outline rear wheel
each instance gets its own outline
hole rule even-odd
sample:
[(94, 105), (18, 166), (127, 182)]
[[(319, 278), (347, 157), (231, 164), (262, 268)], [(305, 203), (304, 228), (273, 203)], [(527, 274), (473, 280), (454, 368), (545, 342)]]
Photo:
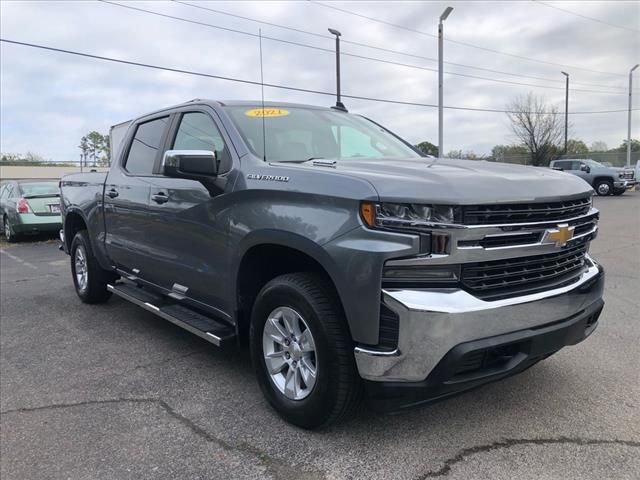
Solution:
[(253, 309), (250, 330), (251, 354), (259, 385), (270, 404), (284, 419), (298, 426), (310, 429), (325, 426), (349, 414), (359, 401), (361, 385), (353, 354), (353, 346), (342, 310), (332, 285), (323, 277), (314, 273), (295, 273), (280, 276), (272, 280), (259, 293)]
[(14, 231), (6, 214), (3, 218), (3, 231), (7, 242), (13, 243), (18, 241), (19, 237)]
[(594, 188), (596, 192), (599, 196), (606, 196), (611, 194), (613, 190), (613, 185), (611, 181), (607, 180), (598, 180), (594, 186)]
[(110, 298), (111, 294), (107, 289), (107, 284), (114, 281), (118, 277), (111, 272), (103, 270), (96, 259), (90, 244), (86, 230), (82, 230), (77, 233), (73, 239), (70, 250), (72, 275), (76, 292), (81, 301), (85, 303), (101, 303), (106, 301)]

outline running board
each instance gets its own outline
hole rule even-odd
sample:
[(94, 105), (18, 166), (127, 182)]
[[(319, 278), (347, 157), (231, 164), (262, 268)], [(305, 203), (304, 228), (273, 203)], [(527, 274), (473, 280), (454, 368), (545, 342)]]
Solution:
[(122, 298), (141, 307), (150, 312), (198, 336), (219, 347), (235, 342), (235, 332), (232, 326), (210, 317), (172, 301), (168, 298), (157, 295), (142, 288), (122, 283), (108, 284), (107, 289)]

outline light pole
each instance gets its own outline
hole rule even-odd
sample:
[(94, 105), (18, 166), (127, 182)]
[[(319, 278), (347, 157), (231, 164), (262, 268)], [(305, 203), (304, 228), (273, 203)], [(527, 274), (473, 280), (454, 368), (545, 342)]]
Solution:
[(454, 9), (451, 7), (447, 7), (441, 15), (438, 27), (438, 76), (439, 80), (438, 101), (438, 118), (439, 122), (438, 139), (438, 155), (441, 159), (444, 155), (443, 148), (443, 23)]
[(337, 97), (336, 104), (336, 108), (347, 111), (344, 105), (341, 101), (341, 89), (340, 82), (341, 84), (340, 69), (340, 40), (341, 32), (335, 29), (329, 28), (328, 31), (336, 37), (336, 48), (335, 46), (336, 54), (336, 80), (337, 84), (336, 89)]
[(562, 71), (561, 73), (566, 77), (565, 100), (565, 117), (564, 140), (564, 152), (565, 156), (567, 155), (568, 135), (568, 107), (569, 85), (569, 73)]
[(640, 64), (636, 64), (629, 72), (629, 81), (628, 118), (628, 124), (627, 147), (626, 166), (630, 168), (631, 162), (631, 131), (632, 93), (632, 75), (634, 70), (640, 66)]

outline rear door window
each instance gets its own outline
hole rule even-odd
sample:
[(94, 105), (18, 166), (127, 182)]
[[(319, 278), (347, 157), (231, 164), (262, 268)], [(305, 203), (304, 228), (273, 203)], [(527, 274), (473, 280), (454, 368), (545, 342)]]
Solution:
[(127, 172), (137, 175), (152, 175), (154, 170), (154, 166), (162, 146), (163, 136), (169, 121), (169, 117), (165, 117), (146, 122), (138, 125), (124, 166)]

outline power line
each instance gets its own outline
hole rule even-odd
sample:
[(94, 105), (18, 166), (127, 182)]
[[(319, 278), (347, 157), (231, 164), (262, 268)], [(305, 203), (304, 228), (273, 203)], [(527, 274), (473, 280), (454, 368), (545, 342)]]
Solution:
[[(29, 47), (104, 61), (184, 74), (227, 81), (260, 86), (261, 82), (250, 80), (169, 67), (97, 55), (43, 45), (0, 38), (0, 42)], [(343, 97), (358, 100), (412, 106), (436, 108), (436, 104), (430, 104), (353, 95), (342, 94)], [(522, 113), (564, 115), (564, 112), (518, 112), (506, 110), (472, 107), (444, 106), (445, 109), (496, 113)], [(335, 92), (330, 92), (270, 83), (264, 83), (265, 87), (329, 96), (335, 96)], [(616, 113), (626, 113), (628, 109), (618, 110), (584, 111), (568, 112), (572, 115)]]
[[(179, 0), (170, 0), (176, 3), (198, 9), (214, 13), (244, 20), (260, 24), (283, 29), (297, 33), (304, 34), (328, 40), (334, 40), (334, 37), (298, 28), (257, 19), (216, 9), (194, 4)], [(445, 61), (444, 63), (449, 65), (511, 76), (551, 82), (556, 83), (562, 83), (565, 81), (550, 78), (527, 75), (458, 63)], [(435, 62), (438, 59), (410, 53), (369, 44), (354, 41), (341, 38), (341, 42), (357, 46), (399, 55)], [(591, 86), (624, 90), (627, 87), (590, 83), (572, 82), (573, 85), (587, 86)]]
[[(601, 71), (563, 64), (547, 61), (497, 50), (451, 39), (445, 39), (445, 41), (476, 49), (482, 50), (523, 60), (560, 67), (586, 71), (595, 73), (623, 77), (625, 74)], [(437, 35), (426, 32), (372, 17), (331, 5), (314, 0), (306, 0), (317, 5), (345, 13), (372, 21), (426, 36), (437, 38)]]
[(609, 26), (630, 31), (636, 33), (640, 32), (640, 30), (620, 25), (615, 24), (596, 18), (588, 16), (566, 9), (538, 0), (531, 0), (534, 2), (550, 8), (552, 8), (578, 17)]
[[(254, 33), (213, 24), (162, 13), (106, 0), (97, 0), (103, 3), (157, 16), (225, 31), (253, 37), (259, 37)], [(540, 85), (521, 82), (517, 82), (454, 72), (449, 72), (444, 72), (451, 75), (500, 83), (549, 89), (560, 90), (564, 90), (564, 88), (545, 85)], [(426, 71), (437, 72), (437, 69), (393, 61), (345, 52), (341, 53), (346, 56), (409, 68)], [(326, 48), (279, 38), (267, 36), (261, 38), (277, 42), (326, 52), (334, 54), (334, 50)], [(616, 92), (595, 90), (577, 89), (573, 88), (572, 91), (613, 95), (625, 95), (625, 92)]]

